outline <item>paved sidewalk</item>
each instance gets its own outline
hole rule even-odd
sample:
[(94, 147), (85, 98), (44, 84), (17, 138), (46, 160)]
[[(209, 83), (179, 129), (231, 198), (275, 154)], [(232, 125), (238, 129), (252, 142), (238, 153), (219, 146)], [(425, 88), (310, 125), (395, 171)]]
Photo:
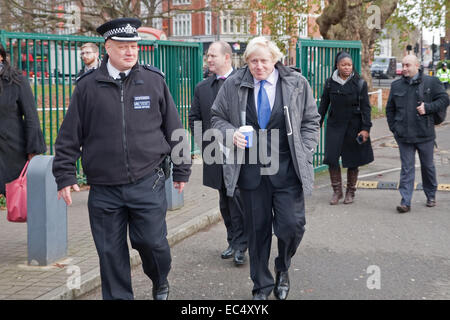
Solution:
[[(47, 267), (33, 267), (27, 265), (27, 225), (23, 223), (11, 223), (6, 220), (6, 211), (0, 211), (0, 299), (42, 299), (46, 300), (59, 299), (74, 299), (86, 293), (100, 285), (98, 258), (90, 230), (87, 207), (88, 190), (73, 194), (74, 204), (68, 208), (68, 254), (66, 259)], [(218, 205), (218, 194), (216, 190), (202, 186), (202, 172), (201, 165), (194, 162), (192, 169), (192, 175), (184, 193), (184, 207), (178, 210), (168, 212), (167, 216), (168, 232), (168, 238), (171, 246), (201, 229), (221, 220)], [(391, 137), (385, 118), (373, 120), (374, 126), (371, 133), (372, 141), (376, 142)], [(67, 283), (73, 278), (75, 270), (80, 270), (81, 278), (80, 289), (69, 289)], [(136, 265), (141, 262), (137, 251), (131, 250), (131, 264)], [(374, 172), (380, 168), (375, 165), (366, 167), (362, 172)], [(324, 176), (317, 180), (317, 184), (329, 185), (328, 179)], [(73, 268), (74, 265), (80, 269)]]
[[(68, 254), (66, 258), (47, 267), (36, 267), (27, 265), (27, 223), (11, 223), (6, 220), (6, 211), (0, 210), (0, 299), (12, 299), (16, 300), (29, 299), (47, 300), (58, 299), (73, 299), (88, 292), (100, 284), (98, 257), (92, 237), (90, 229), (87, 206), (88, 190), (73, 194), (73, 205), (68, 208)], [(183, 208), (167, 212), (168, 239), (171, 246), (201, 229), (217, 222), (221, 219), (218, 207), (218, 191), (202, 186), (202, 172), (201, 165), (193, 163), (191, 178), (185, 189)], [(81, 280), (80, 289), (69, 289), (66, 283), (72, 284), (76, 270), (80, 270)], [(136, 250), (131, 249), (131, 265), (140, 264), (140, 258)]]

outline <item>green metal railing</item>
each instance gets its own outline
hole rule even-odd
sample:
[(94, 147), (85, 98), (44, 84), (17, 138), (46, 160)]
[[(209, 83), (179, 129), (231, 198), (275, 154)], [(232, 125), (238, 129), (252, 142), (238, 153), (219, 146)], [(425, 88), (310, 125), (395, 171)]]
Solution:
[[(71, 96), (75, 86), (76, 75), (83, 66), (80, 56), (80, 47), (87, 42), (97, 43), (101, 57), (105, 53), (104, 44), (104, 39), (100, 37), (66, 36), (47, 34), (19, 33), (0, 30), (0, 41), (9, 54), (10, 63), (28, 77), (34, 94), (37, 108), (49, 154), (54, 154), (54, 142), (70, 101)], [(150, 64), (159, 68), (166, 74), (166, 82), (173, 97), (184, 126), (188, 129), (188, 113), (195, 86), (202, 78), (203, 49), (201, 43), (144, 40), (139, 42), (140, 49), (139, 56), (139, 62), (143, 64)]]
[[(321, 97), (326, 79), (331, 76), (334, 68), (334, 63), (335, 57), (338, 52), (343, 50), (348, 52), (351, 56), (356, 69), (359, 73), (361, 70), (361, 41), (315, 40), (306, 40), (300, 39), (297, 44), (297, 67), (300, 67), (302, 73), (308, 81), (311, 87), (318, 106), (319, 106)], [(314, 158), (314, 162), (315, 171), (318, 172), (326, 169), (328, 167), (323, 164), (325, 130), (326, 124), (320, 131), (320, 140)]]

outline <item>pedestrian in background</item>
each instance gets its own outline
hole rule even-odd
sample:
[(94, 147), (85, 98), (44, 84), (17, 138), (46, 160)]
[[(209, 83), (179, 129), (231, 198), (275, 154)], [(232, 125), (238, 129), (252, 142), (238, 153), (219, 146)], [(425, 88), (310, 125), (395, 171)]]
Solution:
[[(312, 91), (306, 79), (298, 72), (281, 64), (282, 55), (275, 43), (262, 37), (257, 37), (250, 41), (243, 55), (247, 65), (239, 70), (224, 83), (212, 107), (212, 127), (220, 130), (225, 138), (228, 130), (233, 132), (232, 141), (225, 141), (225, 145), (237, 151), (236, 147), (245, 152), (236, 154), (244, 154), (245, 163), (241, 164), (237, 159), (228, 159), (224, 166), (224, 178), (228, 196), (232, 196), (237, 185), (243, 199), (248, 239), (251, 278), (254, 284), (252, 292), (254, 300), (266, 300), (273, 289), (276, 299), (283, 300), (287, 298), (290, 288), (289, 276), (288, 272), (291, 265), (291, 259), (299, 246), (305, 230), (305, 211), (304, 194), (309, 195), (312, 190), (314, 175), (312, 160), (319, 138), (319, 122), (320, 118)], [(275, 260), (275, 280), (269, 269), (269, 263), (273, 229), (278, 241), (278, 256)], [(253, 130), (253, 146), (249, 149), (244, 135), (238, 130), (242, 126), (251, 126)], [(249, 159), (249, 150), (257, 147), (257, 161), (253, 164)], [(265, 155), (271, 155), (271, 159), (277, 159), (279, 163), (268, 163)], [(264, 170), (275, 165), (278, 169), (275, 173)], [(260, 135), (268, 138), (258, 141)], [(279, 139), (272, 139), (272, 134)]]
[(34, 97), (27, 78), (9, 64), (4, 47), (0, 43), (0, 194), (5, 194), (5, 184), (18, 178), (26, 162), (36, 155), (46, 152), (46, 147), (37, 112)]
[[(165, 159), (179, 142), (170, 139), (175, 130), (184, 130), (174, 102), (161, 72), (156, 68), (138, 63), (138, 34), (136, 30), (141, 24), (140, 20), (132, 18), (118, 18), (102, 25), (96, 29), (104, 38), (107, 55), (100, 67), (82, 76), (74, 90), (68, 110), (56, 140), (53, 170), (58, 189), (58, 196), (63, 198), (68, 206), (72, 203), (71, 188), (78, 190), (75, 164), (81, 153), (83, 169), (90, 187), (88, 207), (92, 233), (99, 257), (103, 299), (133, 299), (127, 232), (132, 246), (140, 255), (144, 272), (153, 282), (153, 299), (166, 300), (169, 294), (169, 284), (167, 279), (171, 266), (170, 248), (167, 240), (165, 179), (164, 168)], [(190, 151), (173, 164), (173, 186), (181, 192), (190, 175)], [(189, 150), (189, 146), (184, 146), (184, 150)]]
[(326, 80), (320, 103), (319, 110), (321, 117), (320, 123), (321, 127), (328, 112), (325, 140), (325, 153), (323, 163), (328, 165), (333, 194), (329, 205), (336, 205), (343, 197), (341, 169), (338, 159), (342, 158), (342, 166), (347, 169), (347, 185), (344, 204), (353, 204), (358, 176), (358, 167), (372, 162), (374, 158), (369, 136), (371, 125), (371, 108), (368, 95), (368, 88), (367, 84), (356, 71), (351, 56), (345, 52), (339, 52), (335, 59), (335, 69), (331, 77)]
[[(221, 257), (227, 259), (234, 257), (234, 263), (238, 266), (245, 263), (245, 252), (247, 249), (247, 240), (244, 231), (244, 220), (242, 202), (240, 198), (240, 193), (237, 187), (233, 196), (228, 198), (223, 180), (223, 171), (222, 164), (214, 163), (208, 165), (208, 159), (205, 160), (205, 156), (209, 156), (215, 159), (215, 153), (211, 155), (203, 155), (203, 185), (219, 190), (219, 203), (220, 211), (226, 227), (228, 247), (222, 252)], [(189, 114), (189, 126), (192, 134), (196, 137), (195, 126), (195, 122), (199, 121), (202, 126), (201, 136), (211, 128), (211, 108), (219, 90), (226, 79), (235, 73), (231, 63), (232, 51), (231, 46), (226, 42), (222, 41), (212, 42), (207, 53), (207, 58), (208, 70), (213, 74), (195, 86), (193, 101)], [(202, 147), (202, 155), (209, 143), (217, 143), (217, 141), (210, 142), (201, 140), (196, 142)]]
[(77, 75), (77, 79), (85, 73), (89, 71), (90, 70), (95, 69), (99, 67), (101, 63), (101, 61), (99, 57), (99, 51), (98, 46), (93, 43), (88, 42), (90, 43), (85, 43), (81, 46), (81, 50), (80, 55), (84, 63), (84, 67), (81, 69)]
[(434, 125), (434, 113), (444, 110), (449, 104), (449, 97), (438, 78), (425, 75), (420, 68), (420, 63), (415, 55), (408, 55), (402, 59), (402, 77), (392, 83), (390, 92), (386, 107), (386, 115), (389, 128), (394, 135), (399, 148), (401, 164), (401, 168), (399, 190), (402, 198), (400, 205), (396, 208), (399, 213), (405, 213), (410, 211), (415, 177), (415, 153), (418, 152), (421, 166), (422, 181), (423, 189), (427, 199), (426, 207), (435, 207), (436, 201), (437, 180), (433, 156), (436, 135)]

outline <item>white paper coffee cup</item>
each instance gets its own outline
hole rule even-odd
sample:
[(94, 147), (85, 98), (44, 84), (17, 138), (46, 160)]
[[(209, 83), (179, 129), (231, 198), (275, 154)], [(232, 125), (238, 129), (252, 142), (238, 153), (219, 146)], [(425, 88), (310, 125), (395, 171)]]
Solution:
[(243, 134), (245, 137), (246, 142), (247, 140), (246, 148), (251, 148), (253, 144), (253, 134), (254, 130), (252, 126), (242, 126), (239, 128), (239, 132)]

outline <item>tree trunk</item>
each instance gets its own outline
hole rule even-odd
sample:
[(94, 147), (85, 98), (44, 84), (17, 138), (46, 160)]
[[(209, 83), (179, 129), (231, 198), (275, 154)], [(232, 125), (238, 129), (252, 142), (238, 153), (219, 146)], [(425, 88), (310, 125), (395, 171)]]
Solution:
[[(369, 85), (370, 91), (372, 88), (372, 80), (369, 63), (373, 55), (374, 46), (379, 34), (384, 26), (386, 21), (396, 9), (399, 0), (364, 1), (362, 0), (329, 0), (329, 3), (321, 15), (317, 20), (320, 32), (324, 39), (349, 40), (360, 40), (362, 44), (361, 61), (361, 71), (362, 75)], [(372, 11), (368, 12), (368, 7), (376, 2), (379, 9), (379, 20), (374, 15), (378, 14), (378, 11)], [(370, 26), (371, 18), (380, 23), (372, 28)]]

